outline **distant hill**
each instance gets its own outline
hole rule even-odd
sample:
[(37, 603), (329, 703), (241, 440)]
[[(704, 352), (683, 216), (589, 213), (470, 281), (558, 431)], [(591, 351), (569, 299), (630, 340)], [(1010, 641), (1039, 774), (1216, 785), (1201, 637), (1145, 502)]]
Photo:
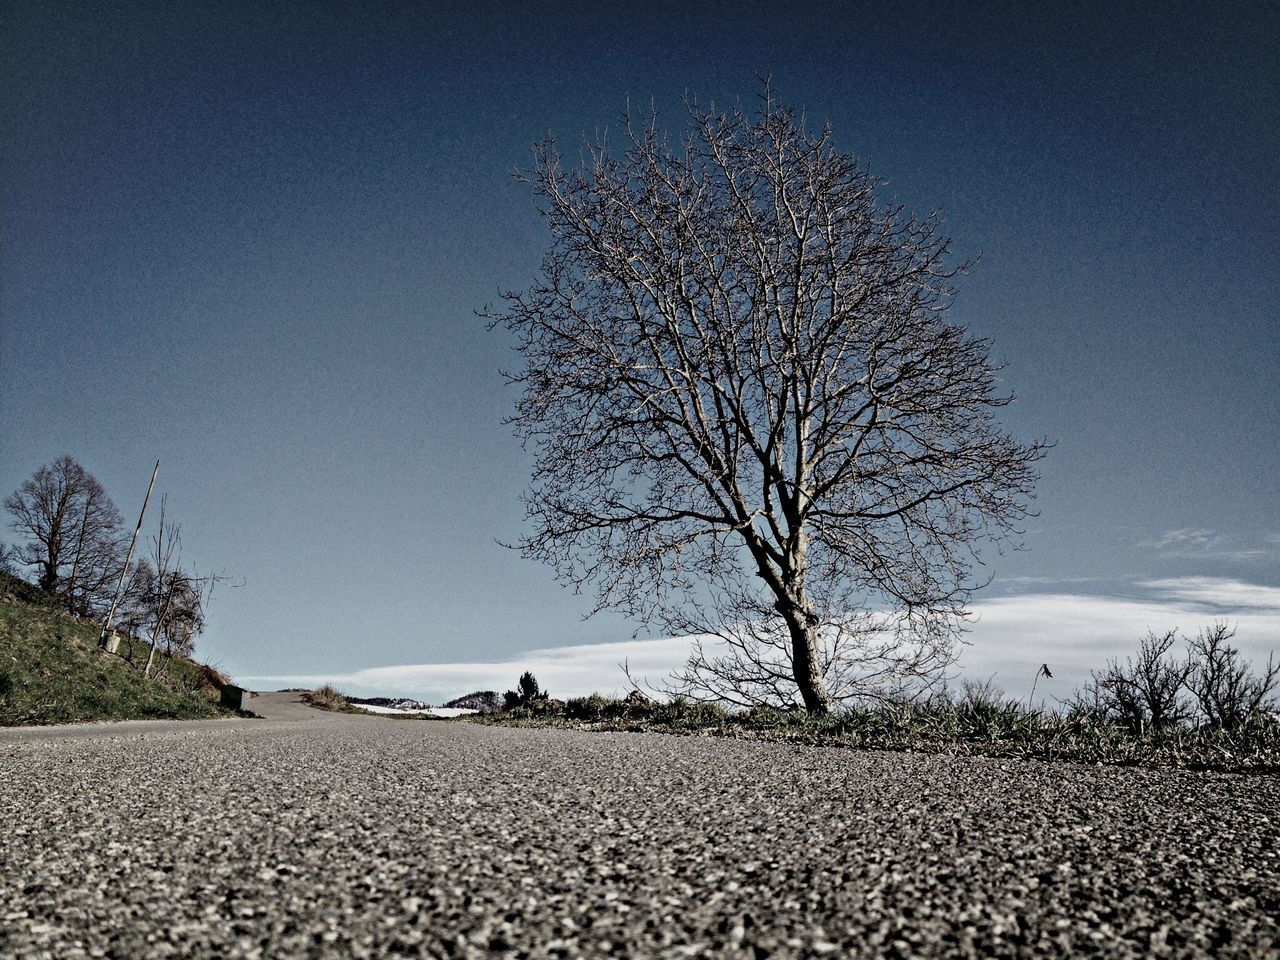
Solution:
[(16, 576), (0, 571), (0, 726), (47, 724), (94, 720), (133, 719), (189, 719), (226, 715), (219, 705), (220, 687), (227, 679), (213, 669), (181, 657), (157, 656), (156, 678), (144, 678), (140, 667), (147, 655), (147, 645), (124, 639), (120, 657), (101, 653), (97, 647), (99, 624), (77, 621), (61, 609), (53, 598)]
[(443, 705), (447, 708), (471, 709), (483, 712), (493, 712), (501, 710), (504, 702), (502, 695), (494, 691), (477, 691), (450, 701)]

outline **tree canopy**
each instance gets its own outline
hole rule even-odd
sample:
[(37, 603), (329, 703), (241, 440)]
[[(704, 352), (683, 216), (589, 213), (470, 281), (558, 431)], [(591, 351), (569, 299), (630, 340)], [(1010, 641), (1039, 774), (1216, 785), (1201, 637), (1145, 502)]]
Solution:
[(22, 539), (13, 555), (19, 563), (36, 568), (38, 587), (60, 597), (71, 611), (84, 615), (95, 611), (110, 599), (109, 591), (124, 562), (124, 537), (119, 510), (96, 479), (70, 455), (64, 455), (39, 469), (3, 502), (12, 519), (11, 526)]
[(936, 217), (917, 219), (879, 198), (880, 181), (834, 145), (830, 128), (814, 132), (766, 91), (756, 112), (690, 109), (690, 128), (674, 148), (652, 115), (644, 125), (626, 119), (619, 153), (604, 140), (586, 146), (580, 164), (567, 168), (551, 139), (536, 144), (529, 173), (552, 239), (533, 287), (510, 293), (485, 315), (514, 334), (525, 364), (508, 377), (523, 388), (512, 422), (537, 459), (525, 503), (530, 531), (519, 545), (525, 555), (549, 562), (566, 583), (595, 590), (598, 608), (613, 607), (667, 630), (717, 638), (699, 647), (678, 680), (687, 692), (743, 703), (802, 701), (811, 711), (826, 711), (835, 700), (882, 693), (936, 673), (952, 660), (981, 541), (1015, 538), (1027, 512), (1044, 443), (1023, 443), (1001, 430), (994, 414), (1012, 399), (999, 391), (989, 344), (946, 319), (955, 273)]

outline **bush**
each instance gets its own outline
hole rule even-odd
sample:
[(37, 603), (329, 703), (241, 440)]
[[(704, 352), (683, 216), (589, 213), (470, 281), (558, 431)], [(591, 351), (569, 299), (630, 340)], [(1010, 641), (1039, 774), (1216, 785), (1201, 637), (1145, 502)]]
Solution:
[(589, 696), (569, 699), (565, 706), (565, 715), (568, 719), (592, 722), (604, 719), (611, 716), (616, 716), (620, 713), (616, 708), (618, 701), (613, 701), (594, 693)]
[(329, 684), (325, 685), (315, 690), (304, 693), (302, 699), (313, 706), (323, 709), (340, 712), (351, 712), (355, 709), (350, 703), (347, 697)]
[(188, 692), (205, 691), (219, 691), (230, 682), (230, 678), (219, 670), (207, 664), (200, 664), (197, 669), (187, 671), (178, 675), (182, 688)]
[(538, 701), (548, 699), (548, 693), (540, 689), (535, 677), (531, 672), (527, 671), (521, 675), (518, 684), (518, 691), (507, 691), (504, 695), (504, 710), (511, 710), (521, 707), (527, 707)]
[(1087, 715), (1116, 725), (1137, 736), (1178, 731), (1192, 725), (1198, 716), (1209, 729), (1230, 731), (1240, 729), (1275, 705), (1271, 695), (1280, 681), (1280, 665), (1269, 655), (1264, 671), (1258, 676), (1229, 642), (1235, 631), (1219, 622), (1188, 642), (1189, 654), (1183, 661), (1169, 655), (1178, 638), (1175, 630), (1159, 636), (1151, 632), (1141, 641), (1138, 655), (1122, 665), (1113, 659), (1103, 671), (1092, 673), (1090, 681), (1068, 706), (1072, 715)]

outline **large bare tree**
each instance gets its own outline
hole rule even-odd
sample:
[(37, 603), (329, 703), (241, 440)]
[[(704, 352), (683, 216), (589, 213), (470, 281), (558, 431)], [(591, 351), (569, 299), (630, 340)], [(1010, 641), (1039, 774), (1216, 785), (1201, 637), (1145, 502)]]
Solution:
[(64, 455), (39, 469), (3, 502), (6, 510), (12, 515), (12, 527), (23, 539), (16, 552), (18, 562), (36, 569), (39, 587), (60, 597), (69, 608), (80, 614), (92, 613), (101, 603), (123, 562), (123, 543), (120, 512), (95, 478), (69, 455)]
[(830, 128), (814, 132), (766, 91), (757, 110), (718, 112), (689, 104), (690, 128), (675, 148), (659, 131), (656, 115), (639, 125), (626, 116), (620, 153), (603, 141), (585, 146), (580, 163), (567, 169), (550, 138), (536, 145), (534, 167), (521, 177), (533, 185), (552, 238), (540, 275), (530, 290), (509, 293), (484, 315), (514, 333), (525, 365), (508, 377), (524, 388), (512, 422), (537, 459), (525, 506), (532, 530), (519, 544), (525, 555), (552, 563), (563, 581), (597, 591), (597, 609), (613, 607), (670, 631), (709, 634), (678, 679), (687, 691), (741, 703), (800, 702), (812, 713), (938, 674), (952, 659), (980, 542), (1013, 538), (1026, 514), (1044, 444), (1020, 442), (1001, 430), (993, 416), (1011, 397), (999, 392), (988, 343), (945, 319), (954, 274), (936, 218), (915, 219), (877, 197), (880, 181), (833, 145)]

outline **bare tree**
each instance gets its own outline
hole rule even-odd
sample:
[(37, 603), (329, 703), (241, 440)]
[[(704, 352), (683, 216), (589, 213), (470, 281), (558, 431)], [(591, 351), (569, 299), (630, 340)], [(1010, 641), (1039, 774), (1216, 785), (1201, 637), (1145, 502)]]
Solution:
[(179, 655), (189, 657), (194, 653), (195, 640), (203, 631), (205, 624), (205, 606), (217, 577), (198, 577), (188, 571), (178, 570), (171, 579), (168, 615), (164, 622), (162, 636), (165, 652), (170, 656)]
[(156, 593), (156, 576), (154, 568), (147, 557), (143, 557), (131, 564), (117, 609), (113, 629), (131, 640), (122, 655), (131, 662), (133, 657), (132, 639), (143, 637), (154, 618), (153, 599)]
[(1100, 672), (1094, 672), (1074, 705), (1098, 712), (1137, 735), (1147, 731), (1173, 729), (1190, 719), (1191, 711), (1181, 695), (1192, 669), (1191, 661), (1174, 659), (1168, 655), (1178, 639), (1177, 630), (1171, 630), (1161, 635), (1150, 632), (1141, 640), (1137, 657), (1128, 657), (1124, 666), (1114, 659)]
[(17, 566), (19, 562), (16, 550), (10, 545), (0, 542), (0, 571), (12, 575), (16, 575), (17, 571)]
[(158, 529), (152, 540), (152, 548), (149, 566), (154, 572), (146, 606), (150, 615), (149, 632), (149, 653), (144, 669), (144, 675), (151, 676), (157, 647), (162, 637), (166, 620), (177, 585), (178, 570), (181, 560), (181, 527), (167, 522), (167, 497), (161, 497)]
[(935, 216), (920, 221), (877, 199), (878, 179), (833, 146), (829, 128), (812, 134), (792, 111), (773, 102), (766, 89), (757, 113), (705, 111), (690, 103), (691, 127), (679, 149), (671, 149), (652, 118), (641, 128), (626, 118), (623, 152), (615, 157), (604, 141), (588, 146), (579, 167), (566, 171), (551, 139), (537, 145), (529, 174), (553, 240), (536, 285), (483, 314), (514, 333), (526, 364), (508, 378), (524, 388), (512, 422), (538, 457), (525, 507), (534, 530), (518, 544), (524, 554), (553, 564), (563, 581), (596, 588), (597, 602), (673, 632), (711, 634), (720, 642), (691, 660), (683, 679), (692, 690), (745, 702), (801, 700), (809, 711), (935, 673), (952, 658), (980, 540), (1015, 537), (1033, 488), (1044, 444), (1023, 444), (1000, 431), (993, 414), (1011, 399), (999, 393), (987, 343), (944, 319), (953, 274)]
[(121, 624), (136, 631), (146, 630), (149, 650), (143, 672), (149, 677), (155, 668), (157, 650), (162, 649), (168, 655), (180, 654), (189, 656), (193, 652), (195, 639), (205, 626), (205, 608), (214, 586), (227, 578), (216, 574), (199, 576), (182, 567), (182, 527), (170, 521), (167, 515), (167, 498), (161, 497), (158, 530), (151, 539), (150, 555), (142, 559), (131, 572)]
[(1220, 622), (1202, 631), (1190, 643), (1190, 662), (1186, 685), (1210, 726), (1231, 730), (1238, 728), (1252, 716), (1275, 705), (1271, 696), (1280, 680), (1280, 666), (1270, 654), (1262, 674), (1254, 674), (1250, 664), (1242, 659), (1238, 650), (1228, 643), (1236, 631)]
[(3, 502), (12, 519), (12, 528), (25, 538), (15, 554), (19, 563), (38, 569), (37, 582), (42, 589), (61, 598), (71, 611), (84, 615), (93, 611), (102, 603), (109, 581), (120, 572), (122, 547), (121, 518), (118, 509), (95, 478), (67, 454), (40, 468)]

